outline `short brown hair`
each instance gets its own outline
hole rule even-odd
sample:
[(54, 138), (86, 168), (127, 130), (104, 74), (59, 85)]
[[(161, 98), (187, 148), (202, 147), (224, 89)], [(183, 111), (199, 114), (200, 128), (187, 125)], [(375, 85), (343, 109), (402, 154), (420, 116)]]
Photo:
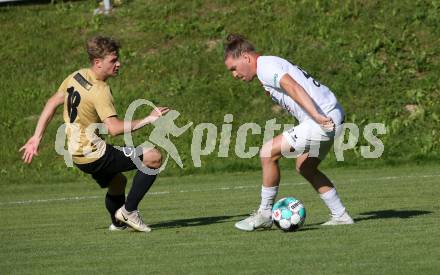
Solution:
[(86, 47), (90, 62), (91, 61), (96, 58), (103, 58), (108, 55), (112, 53), (118, 54), (120, 47), (120, 43), (116, 40), (110, 37), (98, 36), (94, 36), (87, 40)]
[(239, 57), (244, 53), (245, 53), (255, 52), (255, 47), (247, 40), (241, 35), (237, 34), (229, 34), (226, 39), (227, 43), (226, 41), (224, 56), (225, 60), (230, 56), (234, 58), (238, 58)]

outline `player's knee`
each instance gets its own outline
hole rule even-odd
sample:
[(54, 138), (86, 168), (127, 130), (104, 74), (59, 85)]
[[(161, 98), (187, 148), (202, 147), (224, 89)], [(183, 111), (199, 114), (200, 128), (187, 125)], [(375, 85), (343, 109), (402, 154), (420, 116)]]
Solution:
[(162, 163), (162, 156), (159, 150), (155, 149), (151, 149), (143, 152), (143, 162), (145, 166), (155, 169), (160, 168), (160, 167)]
[(273, 163), (277, 163), (278, 159), (279, 158), (273, 157), (260, 157), (261, 162), (262, 166), (267, 165), (272, 165)]
[(279, 156), (272, 156), (268, 155), (270, 156), (262, 155), (260, 153), (260, 159), (262, 164), (265, 165), (263, 164), (268, 164), (277, 163), (280, 158)]
[(276, 161), (277, 158), (272, 155), (272, 147), (271, 143), (267, 143), (263, 145), (259, 153), (259, 156), (261, 160), (263, 163), (267, 162), (271, 162)]

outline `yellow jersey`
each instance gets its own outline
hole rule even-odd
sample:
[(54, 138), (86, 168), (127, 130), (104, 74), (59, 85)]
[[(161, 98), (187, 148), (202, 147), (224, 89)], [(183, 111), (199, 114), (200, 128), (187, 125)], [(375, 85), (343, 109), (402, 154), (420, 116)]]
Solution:
[(106, 144), (100, 135), (97, 127), (97, 123), (101, 123), (104, 119), (117, 115), (114, 105), (113, 97), (109, 85), (104, 81), (98, 80), (91, 69), (81, 69), (68, 76), (62, 83), (58, 90), (65, 94), (63, 117), (66, 125), (66, 133), (69, 152), (72, 156), (73, 161), (78, 164), (83, 164), (90, 163), (98, 159), (104, 155)]

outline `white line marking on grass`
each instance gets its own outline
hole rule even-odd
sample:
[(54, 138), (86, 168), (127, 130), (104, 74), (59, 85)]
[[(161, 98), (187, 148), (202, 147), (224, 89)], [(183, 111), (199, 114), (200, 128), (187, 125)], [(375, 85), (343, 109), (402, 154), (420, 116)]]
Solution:
[(79, 200), (94, 199), (102, 197), (100, 196), (87, 196), (79, 197), (77, 196), (75, 197), (56, 198), (50, 199), (46, 199), (28, 200), (20, 201), (4, 202), (0, 202), (0, 205), (15, 204), (25, 204), (38, 203), (42, 203), (58, 201), (74, 201)]
[[(104, 196), (76, 196), (74, 197), (54, 198), (50, 199), (46, 199), (26, 200), (20, 201), (0, 202), (0, 206), (3, 205), (18, 205), (23, 204), (46, 203), (64, 201), (76, 201), (98, 199), (102, 199)], [(202, 189), (184, 190), (179, 190), (175, 192), (170, 191), (166, 191), (150, 192), (146, 195), (166, 195), (176, 193), (193, 193), (198, 192), (221, 191), (235, 190), (246, 189), (255, 189), (259, 187), (260, 186), (243, 186), (223, 187)], [(423, 178), (440, 177), (440, 174), (434, 174), (430, 175), (419, 175), (397, 176), (392, 176), (372, 178), (367, 178), (356, 180), (352, 180), (344, 181), (350, 183), (362, 181), (377, 180), (391, 180), (409, 178)], [(283, 183), (283, 186), (291, 186), (304, 185), (308, 183), (304, 182), (298, 182), (296, 183)]]

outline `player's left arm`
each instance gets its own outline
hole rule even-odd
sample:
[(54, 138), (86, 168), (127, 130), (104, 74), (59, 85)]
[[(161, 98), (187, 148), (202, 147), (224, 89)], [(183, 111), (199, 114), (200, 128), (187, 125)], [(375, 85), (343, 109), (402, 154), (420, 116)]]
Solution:
[(297, 103), (319, 124), (325, 128), (331, 130), (334, 128), (334, 124), (331, 119), (323, 115), (318, 112), (312, 99), (307, 93), (302, 86), (293, 79), (290, 75), (286, 73), (280, 80), (280, 85), (293, 100)]
[(32, 161), (33, 156), (38, 155), (38, 149), (40, 142), (49, 123), (52, 119), (55, 113), (58, 106), (64, 103), (64, 92), (59, 91), (52, 95), (49, 99), (46, 104), (39, 118), (35, 131), (33, 135), (19, 151), (20, 152), (24, 150), (22, 157), (22, 160), (29, 165)]
[(142, 119), (129, 121), (125, 121), (120, 119), (115, 116), (111, 116), (104, 119), (103, 122), (107, 128), (110, 135), (115, 136), (126, 133), (133, 132), (147, 125), (152, 123), (168, 112), (170, 109), (167, 107), (156, 107), (150, 114), (150, 115)]

